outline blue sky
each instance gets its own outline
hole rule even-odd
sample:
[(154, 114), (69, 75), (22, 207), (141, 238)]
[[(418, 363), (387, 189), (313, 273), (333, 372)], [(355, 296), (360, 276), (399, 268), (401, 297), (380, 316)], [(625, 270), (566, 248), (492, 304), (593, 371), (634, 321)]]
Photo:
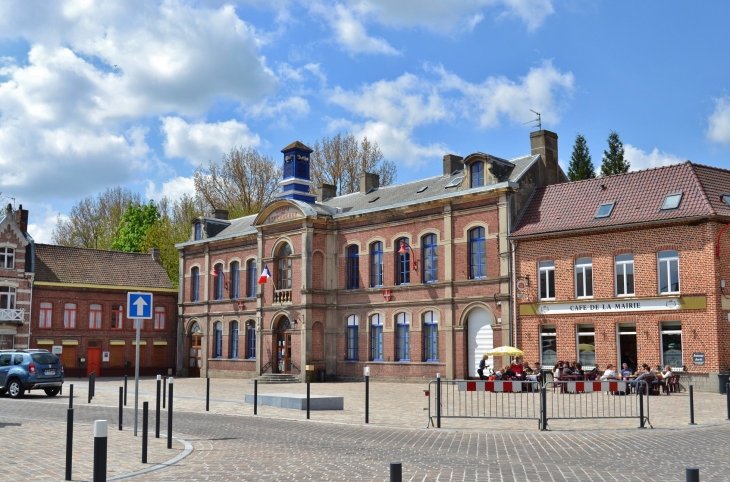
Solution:
[(730, 169), (730, 66), (725, 22), (730, 16), (730, 2), (677, 3), (568, 0), (466, 0), (446, 2), (434, 0), (182, 1), (74, 1), (40, 2), (21, 0), (0, 3), (0, 191), (30, 209), (31, 233), (38, 241), (49, 242), (58, 215), (66, 215), (76, 200), (120, 184), (155, 199), (192, 192), (192, 171), (237, 146), (251, 146), (279, 161), (281, 148), (296, 139), (310, 144), (323, 136), (347, 131), (376, 140), (387, 158), (397, 164), (399, 182), (440, 174), (442, 154), (482, 151), (507, 159), (528, 153), (531, 109), (542, 112), (543, 127), (558, 132), (560, 160), (567, 166), (576, 133), (585, 135), (597, 169), (611, 129), (619, 132), (634, 170), (689, 160)]

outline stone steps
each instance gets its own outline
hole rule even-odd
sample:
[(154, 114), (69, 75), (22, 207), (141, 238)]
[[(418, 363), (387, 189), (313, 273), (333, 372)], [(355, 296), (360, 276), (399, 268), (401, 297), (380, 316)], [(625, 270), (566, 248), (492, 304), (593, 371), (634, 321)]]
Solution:
[[(301, 381), (299, 377), (288, 374), (275, 374), (267, 373), (257, 378), (259, 384), (285, 384), (300, 383)], [(252, 379), (249, 383), (253, 383)]]

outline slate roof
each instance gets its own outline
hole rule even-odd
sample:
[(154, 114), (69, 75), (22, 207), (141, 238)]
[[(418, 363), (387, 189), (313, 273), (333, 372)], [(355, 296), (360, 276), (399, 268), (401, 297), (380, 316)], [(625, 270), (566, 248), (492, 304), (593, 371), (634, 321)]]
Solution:
[(117, 286), (129, 286), (147, 288), (174, 288), (166, 272), (160, 263), (154, 261), (149, 253), (131, 253), (42, 244), (35, 243), (35, 281), (47, 282)]
[[(720, 193), (728, 193), (730, 189), (730, 171), (694, 164), (689, 161), (685, 163), (587, 180), (551, 185), (536, 189), (527, 207), (512, 233), (513, 237), (525, 236), (621, 225), (717, 215), (718, 214), (730, 216), (730, 206), (725, 205), (720, 198)], [(661, 210), (666, 195), (682, 192), (683, 196), (677, 209)], [(595, 217), (600, 204), (616, 202), (610, 217), (600, 218)]]
[(313, 150), (304, 144), (299, 141), (296, 141), (283, 148), (281, 151), (282, 152), (295, 148), (297, 148), (311, 152), (313, 152)]

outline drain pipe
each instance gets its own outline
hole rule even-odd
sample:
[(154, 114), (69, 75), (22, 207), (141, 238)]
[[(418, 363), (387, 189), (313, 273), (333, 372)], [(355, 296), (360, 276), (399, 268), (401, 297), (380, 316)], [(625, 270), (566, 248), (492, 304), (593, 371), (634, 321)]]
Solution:
[(513, 335), (514, 337), (512, 346), (519, 348), (517, 345), (517, 306), (516, 299), (517, 301), (516, 290), (516, 243), (512, 240), (510, 240), (510, 246), (512, 266), (511, 270), (512, 274), (510, 282), (510, 291), (512, 307), (512, 315)]

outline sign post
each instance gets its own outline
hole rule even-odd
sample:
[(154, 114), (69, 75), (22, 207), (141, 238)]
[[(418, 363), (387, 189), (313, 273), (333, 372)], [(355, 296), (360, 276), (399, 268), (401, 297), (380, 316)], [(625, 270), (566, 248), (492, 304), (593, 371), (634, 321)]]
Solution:
[(152, 293), (136, 292), (127, 292), (127, 318), (132, 319), (134, 323), (136, 331), (135, 377), (135, 396), (134, 419), (134, 436), (137, 436), (138, 416), (139, 369), (140, 362), (139, 358), (140, 352), (140, 331), (143, 320), (152, 318), (152, 302), (153, 298)]

